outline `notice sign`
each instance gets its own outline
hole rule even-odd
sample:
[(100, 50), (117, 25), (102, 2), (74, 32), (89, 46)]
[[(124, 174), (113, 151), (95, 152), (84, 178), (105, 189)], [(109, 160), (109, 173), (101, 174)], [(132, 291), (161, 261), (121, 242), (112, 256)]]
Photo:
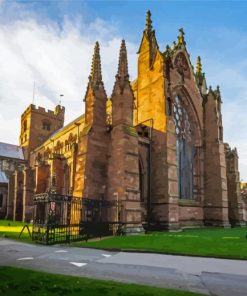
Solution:
[(55, 211), (55, 202), (51, 202), (50, 207), (51, 210), (54, 211)]

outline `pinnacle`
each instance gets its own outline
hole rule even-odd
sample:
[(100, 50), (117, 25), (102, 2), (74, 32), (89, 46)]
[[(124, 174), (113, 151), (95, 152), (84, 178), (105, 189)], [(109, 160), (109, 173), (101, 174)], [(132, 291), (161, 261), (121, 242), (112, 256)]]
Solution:
[(116, 90), (116, 88), (120, 87), (120, 92), (123, 93), (124, 88), (129, 84), (130, 86), (128, 70), (127, 53), (125, 42), (126, 41), (122, 40), (120, 50), (119, 58), (118, 71), (116, 76), (116, 80), (114, 85), (113, 94)]
[(221, 102), (222, 102), (221, 99), (221, 94), (219, 85), (217, 85), (215, 92), (217, 99)]
[(100, 83), (102, 83), (101, 63), (100, 56), (100, 49), (98, 40), (95, 44), (93, 57), (92, 60), (91, 73), (89, 78), (91, 83), (93, 84), (93, 86), (97, 85)]
[(146, 35), (150, 35), (152, 31), (152, 26), (151, 13), (149, 9), (146, 14), (146, 23), (145, 32), (148, 34)]
[(185, 33), (183, 29), (184, 28), (181, 28), (179, 29), (180, 35), (178, 37), (178, 44), (181, 45), (186, 45), (185, 38), (184, 39)]
[(120, 50), (119, 60), (118, 69), (118, 73), (117, 73), (119, 77), (124, 78), (129, 77), (128, 73), (128, 69), (127, 52), (125, 42), (125, 40), (122, 40)]
[(196, 73), (197, 75), (201, 75), (202, 74), (202, 70), (201, 57), (199, 56), (197, 57), (196, 66)]

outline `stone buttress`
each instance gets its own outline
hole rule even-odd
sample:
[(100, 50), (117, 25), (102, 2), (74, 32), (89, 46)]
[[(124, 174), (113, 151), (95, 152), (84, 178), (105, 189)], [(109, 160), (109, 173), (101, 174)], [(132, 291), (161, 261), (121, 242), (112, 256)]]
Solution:
[(104, 199), (106, 192), (107, 170), (107, 149), (109, 141), (109, 136), (107, 132), (106, 117), (106, 104), (107, 98), (102, 79), (99, 47), (99, 43), (97, 41), (94, 50), (91, 73), (85, 97), (85, 122), (83, 130), (80, 134), (78, 151), (77, 156), (77, 162), (75, 172), (75, 180), (74, 195), (92, 199)]
[(232, 226), (245, 226), (245, 224), (243, 216), (244, 215), (243, 210), (244, 206), (240, 193), (240, 182), (238, 166), (238, 156), (237, 149), (231, 149), (229, 145), (225, 143), (226, 169), (227, 167), (227, 183), (228, 195), (229, 217), (229, 222), (230, 222)]
[(179, 226), (178, 221), (179, 217), (176, 163), (176, 139), (173, 120), (166, 117), (165, 77), (164, 56), (160, 51), (156, 40), (155, 33), (152, 27), (151, 14), (147, 11), (146, 25), (138, 54), (138, 75), (135, 94), (136, 100), (136, 105), (137, 109), (135, 113), (135, 121), (136, 125), (144, 125), (150, 128), (151, 137), (150, 138), (151, 145), (149, 161), (150, 179), (150, 184), (149, 199), (147, 203), (148, 209), (147, 221), (150, 228), (160, 229), (177, 229)]
[(227, 186), (226, 165), (225, 152), (223, 140), (222, 115), (221, 114), (221, 95), (218, 87), (214, 92), (210, 86), (207, 96), (204, 99), (204, 138), (205, 160), (205, 174), (204, 185), (205, 189), (204, 208), (204, 217), (205, 225), (216, 226), (229, 226), (228, 213), (228, 197)]
[(124, 233), (139, 232), (143, 230), (142, 226), (139, 183), (139, 167), (138, 144), (138, 136), (133, 124), (133, 116), (134, 96), (130, 84), (128, 72), (127, 55), (125, 43), (123, 39), (121, 46), (119, 60), (118, 70), (111, 99), (112, 101), (112, 127), (110, 135), (110, 141), (108, 167), (108, 199), (117, 201), (117, 206), (116, 210), (112, 212), (112, 218), (114, 222), (119, 220), (124, 223)]

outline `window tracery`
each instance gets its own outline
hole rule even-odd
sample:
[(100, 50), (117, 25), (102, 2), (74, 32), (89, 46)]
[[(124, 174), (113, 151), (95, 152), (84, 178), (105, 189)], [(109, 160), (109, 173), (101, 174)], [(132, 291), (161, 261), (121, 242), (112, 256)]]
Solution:
[(194, 199), (194, 185), (195, 165), (194, 167), (195, 159), (195, 148), (194, 144), (192, 140), (192, 129), (190, 119), (188, 114), (186, 110), (183, 106), (179, 97), (177, 95), (174, 100), (173, 109), (173, 116), (175, 125), (175, 129), (177, 137), (176, 145), (177, 165), (178, 185), (179, 199)]
[(181, 77), (182, 82), (184, 82), (184, 78), (190, 79), (190, 71), (189, 66), (187, 60), (185, 56), (182, 52), (179, 52), (175, 58), (174, 63), (175, 68), (180, 75)]
[(175, 127), (176, 133), (178, 137), (187, 141), (187, 142), (191, 142), (191, 125), (189, 119), (188, 113), (186, 111), (182, 106), (180, 100), (178, 96), (176, 96), (174, 102), (173, 108)]

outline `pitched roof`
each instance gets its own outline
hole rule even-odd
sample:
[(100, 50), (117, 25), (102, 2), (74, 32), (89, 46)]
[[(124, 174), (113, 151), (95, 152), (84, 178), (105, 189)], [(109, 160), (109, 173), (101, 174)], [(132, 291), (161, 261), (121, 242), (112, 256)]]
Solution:
[(6, 172), (0, 171), (0, 183), (8, 183), (8, 179), (5, 173)]
[(59, 129), (53, 133), (39, 146), (32, 150), (32, 152), (37, 151), (42, 147), (46, 145), (51, 139), (55, 140), (59, 138), (62, 135), (68, 132), (74, 124), (81, 121), (82, 123), (83, 124), (84, 124), (84, 120), (85, 114), (81, 115), (66, 125)]
[(85, 114), (81, 115), (69, 123), (63, 127), (56, 131), (52, 134), (50, 136), (45, 142), (51, 139), (57, 135), (58, 135), (62, 132), (64, 131), (64, 132), (75, 124), (75, 123), (84, 119), (85, 115), (83, 115)]
[(20, 146), (15, 145), (7, 143), (0, 142), (0, 156), (10, 158), (20, 159), (24, 160), (24, 157), (22, 149)]

